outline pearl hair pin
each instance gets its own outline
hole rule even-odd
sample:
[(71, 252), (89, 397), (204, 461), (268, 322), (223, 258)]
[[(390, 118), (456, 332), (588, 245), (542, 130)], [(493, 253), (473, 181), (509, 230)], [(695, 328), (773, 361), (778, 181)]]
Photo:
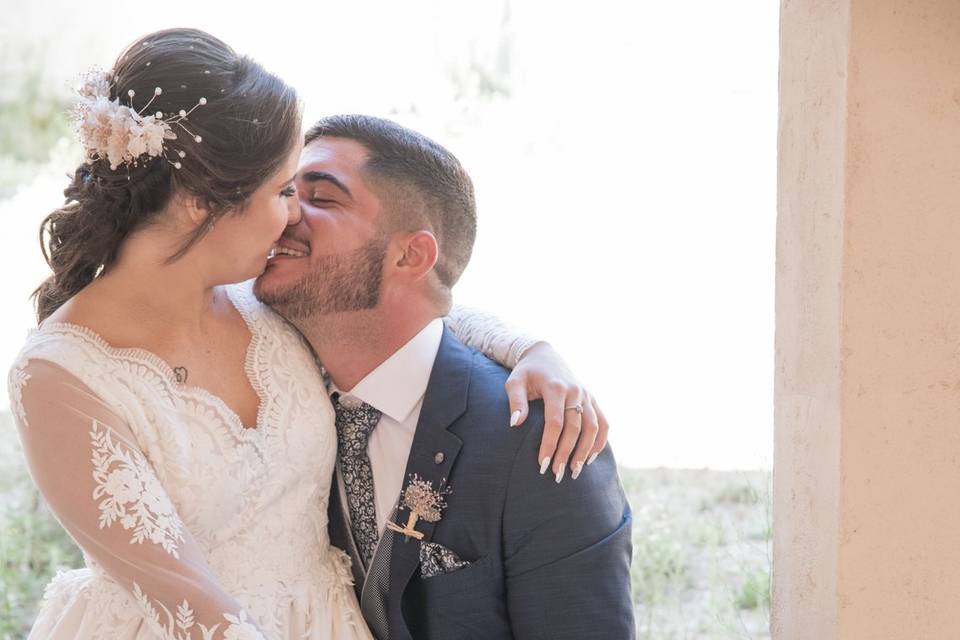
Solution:
[(176, 169), (183, 168), (180, 159), (187, 157), (184, 150), (175, 150), (179, 159), (171, 160), (167, 153), (174, 151), (168, 148), (166, 141), (179, 139), (173, 127), (179, 127), (199, 144), (203, 138), (189, 130), (183, 122), (198, 108), (207, 104), (207, 99), (202, 96), (190, 110), (180, 109), (176, 115), (165, 118), (162, 110), (150, 115), (143, 115), (163, 92), (161, 87), (156, 87), (149, 101), (139, 110), (134, 107), (135, 90), (129, 89), (126, 93), (128, 99), (126, 107), (118, 99), (109, 99), (112, 82), (117, 80), (104, 72), (92, 71), (84, 77), (84, 82), (78, 91), (80, 99), (75, 109), (75, 115), (80, 139), (87, 151), (89, 162), (104, 158), (109, 161), (111, 169), (115, 170), (122, 164), (137, 166), (144, 156), (148, 158), (162, 156)]

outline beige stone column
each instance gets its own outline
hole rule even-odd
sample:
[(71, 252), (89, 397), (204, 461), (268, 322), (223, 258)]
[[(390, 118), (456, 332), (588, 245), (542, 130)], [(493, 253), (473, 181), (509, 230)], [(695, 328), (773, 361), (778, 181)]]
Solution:
[(960, 639), (960, 0), (786, 0), (782, 1), (777, 259), (774, 514), (773, 630), (775, 640)]

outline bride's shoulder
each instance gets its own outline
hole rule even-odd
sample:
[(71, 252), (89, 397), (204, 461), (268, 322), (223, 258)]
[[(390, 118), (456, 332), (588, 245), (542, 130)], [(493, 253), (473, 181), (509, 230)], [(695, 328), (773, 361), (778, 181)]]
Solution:
[(55, 317), (51, 316), (39, 326), (30, 330), (23, 345), (7, 370), (7, 389), (11, 407), (15, 414), (26, 423), (26, 417), (20, 404), (20, 398), (27, 381), (44, 386), (42, 374), (54, 371), (60, 379), (85, 380), (96, 377), (113, 379), (114, 373), (109, 368), (109, 363), (103, 348), (103, 340), (91, 328), (68, 321), (70, 315)]
[(40, 345), (60, 344), (64, 346), (78, 344), (88, 344), (92, 346), (99, 346), (116, 341), (117, 336), (114, 328), (124, 326), (122, 319), (94, 299), (81, 292), (65, 302), (28, 334), (25, 351)]
[(62, 320), (48, 320), (36, 328), (29, 330), (26, 339), (11, 366), (11, 376), (16, 371), (25, 369), (31, 361), (42, 360), (50, 362), (68, 370), (73, 370), (77, 368), (89, 369), (105, 361), (103, 339), (94, 331), (86, 326)]
[(97, 371), (110, 364), (110, 344), (121, 343), (128, 337), (123, 334), (123, 328), (128, 325), (106, 297), (84, 290), (66, 301), (28, 333), (25, 342), (13, 364), (13, 369), (22, 368), (31, 360), (46, 360), (74, 372), (80, 371), (89, 372)]
[(102, 336), (105, 340), (113, 342), (126, 336), (116, 335), (120, 329), (130, 324), (124, 317), (123, 308), (118, 303), (115, 295), (111, 295), (111, 290), (96, 283), (88, 286), (67, 300), (55, 310), (39, 324), (37, 331), (43, 333), (57, 334), (68, 328), (97, 337)]

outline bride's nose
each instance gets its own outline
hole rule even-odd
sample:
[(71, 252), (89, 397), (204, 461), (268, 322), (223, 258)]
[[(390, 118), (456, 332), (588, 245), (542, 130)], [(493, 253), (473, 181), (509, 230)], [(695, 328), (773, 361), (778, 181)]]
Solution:
[(288, 218), (287, 225), (290, 226), (298, 224), (301, 218), (301, 208), (299, 198), (294, 197), (287, 199), (288, 207)]

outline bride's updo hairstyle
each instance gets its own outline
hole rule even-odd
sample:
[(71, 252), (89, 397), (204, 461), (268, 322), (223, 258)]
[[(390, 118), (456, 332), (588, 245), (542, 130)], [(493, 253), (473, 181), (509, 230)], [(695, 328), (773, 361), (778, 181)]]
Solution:
[(201, 30), (171, 29), (153, 33), (133, 43), (120, 56), (107, 76), (110, 80), (109, 98), (138, 111), (151, 101), (142, 116), (158, 113), (169, 115), (189, 111), (188, 118), (171, 127), (177, 138), (164, 140), (164, 154), (146, 155), (112, 168), (110, 159), (94, 154), (77, 168), (65, 192), (66, 204), (46, 217), (40, 228), (40, 240), (45, 258), (54, 273), (34, 293), (41, 322), (113, 264), (125, 237), (154, 222), (175, 193), (195, 198), (209, 213), (207, 220), (188, 236), (170, 261), (181, 258), (225, 213), (242, 211), (245, 202), (263, 182), (279, 169), (300, 138), (300, 106), (295, 90), (251, 59), (237, 54), (227, 44)]

